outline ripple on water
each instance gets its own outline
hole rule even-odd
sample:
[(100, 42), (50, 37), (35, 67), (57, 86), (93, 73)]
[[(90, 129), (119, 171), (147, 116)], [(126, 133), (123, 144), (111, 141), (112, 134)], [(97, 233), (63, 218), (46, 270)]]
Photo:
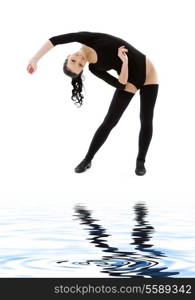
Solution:
[[(161, 218), (159, 230), (161, 231), (156, 232), (155, 226), (149, 222), (148, 206), (142, 202), (138, 202), (134, 206), (132, 211), (134, 215), (134, 222), (129, 231), (120, 224), (114, 224), (112, 234), (109, 234), (108, 230), (102, 226), (100, 220), (94, 218), (91, 211), (84, 206), (78, 204), (74, 209), (73, 218), (68, 215), (52, 217), (42, 215), (34, 217), (33, 212), (28, 218), (27, 216), (6, 219), (5, 214), (1, 220), (0, 231), (1, 243), (0, 272), (1, 277), (98, 277), (181, 277), (194, 277), (195, 267), (193, 249), (189, 250), (189, 245), (194, 239), (191, 227), (187, 229), (189, 225), (189, 219), (184, 231), (189, 233), (187, 234), (182, 233), (174, 223), (174, 234), (168, 230), (168, 226), (163, 227), (163, 223)], [(180, 246), (185, 241), (185, 245)]]

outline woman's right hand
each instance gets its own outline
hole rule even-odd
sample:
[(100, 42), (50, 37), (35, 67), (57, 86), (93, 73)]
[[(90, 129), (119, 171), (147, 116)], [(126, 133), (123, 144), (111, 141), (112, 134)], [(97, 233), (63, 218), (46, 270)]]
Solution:
[(32, 74), (33, 73), (37, 70), (37, 63), (33, 60), (31, 60), (28, 65), (27, 68), (28, 73)]
[(126, 53), (129, 51), (127, 50), (129, 49), (125, 48), (125, 46), (122, 46), (118, 48), (118, 55), (120, 59), (121, 59), (123, 63), (128, 63), (128, 57)]

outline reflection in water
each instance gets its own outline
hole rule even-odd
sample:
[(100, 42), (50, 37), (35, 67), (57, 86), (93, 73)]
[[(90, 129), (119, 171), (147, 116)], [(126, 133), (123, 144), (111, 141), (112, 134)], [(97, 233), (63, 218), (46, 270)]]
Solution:
[(145, 218), (147, 216), (148, 212), (147, 207), (142, 203), (138, 203), (134, 206), (134, 210), (136, 215), (135, 219), (137, 222), (137, 223), (134, 228), (133, 231), (132, 235), (134, 242), (130, 244), (136, 245), (135, 249), (144, 250), (142, 249), (149, 248), (150, 248), (154, 245), (146, 243), (151, 240), (152, 234), (154, 231), (154, 229)]
[(158, 251), (152, 248), (153, 246), (152, 244), (146, 243), (151, 240), (154, 229), (145, 218), (148, 214), (148, 210), (145, 204), (143, 203), (138, 203), (134, 206), (135, 216), (136, 214), (135, 219), (137, 223), (133, 229), (132, 236), (134, 242), (130, 243), (132, 245), (136, 245), (135, 249), (143, 252), (144, 251), (154, 255), (154, 256), (158, 257), (165, 257), (164, 253), (160, 251)]
[[(96, 246), (102, 248), (102, 252), (108, 252), (107, 256), (104, 255), (101, 260), (88, 260), (85, 262), (78, 262), (75, 264), (89, 264), (94, 263), (98, 266), (102, 267), (102, 273), (107, 273), (111, 276), (134, 277), (166, 277), (179, 274), (179, 272), (169, 272), (167, 267), (160, 267), (159, 265), (161, 257), (166, 257), (165, 254), (152, 248), (153, 246), (149, 241), (151, 240), (154, 229), (146, 219), (148, 212), (146, 205), (142, 203), (137, 203), (134, 208), (135, 214), (136, 215), (135, 219), (137, 223), (133, 229), (132, 236), (134, 242), (130, 243), (131, 245), (135, 245), (134, 251), (125, 251), (121, 250), (116, 247), (111, 247), (106, 239), (109, 235), (103, 227), (97, 223), (98, 220), (92, 218), (90, 211), (83, 206), (79, 205), (75, 207), (75, 215), (80, 220), (82, 225), (88, 225), (87, 229), (89, 230), (89, 236), (88, 240)], [(65, 261), (60, 261), (57, 263), (61, 263)]]

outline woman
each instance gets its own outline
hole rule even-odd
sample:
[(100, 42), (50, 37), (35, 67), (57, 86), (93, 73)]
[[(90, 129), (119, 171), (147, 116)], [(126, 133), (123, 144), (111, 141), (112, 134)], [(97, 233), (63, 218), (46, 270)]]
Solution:
[[(67, 56), (63, 66), (64, 73), (72, 78), (72, 83), (73, 87), (72, 94), (72, 100), (81, 105), (83, 101), (82, 88), (82, 76), (83, 70), (87, 62), (89, 63), (89, 69), (92, 73), (106, 82), (116, 88), (113, 98), (106, 116), (103, 122), (97, 130), (92, 140), (88, 151), (85, 157), (75, 169), (75, 172), (80, 173), (91, 167), (91, 161), (96, 153), (106, 140), (110, 132), (118, 122), (123, 113), (130, 102), (136, 91), (140, 89), (140, 113), (141, 127), (139, 137), (139, 147), (137, 156), (135, 173), (138, 175), (144, 175), (146, 172), (145, 165), (145, 159), (152, 136), (153, 127), (152, 125), (154, 108), (158, 92), (159, 85), (156, 71), (151, 61), (142, 53), (125, 41), (117, 37), (103, 33), (82, 31), (82, 32), (69, 33), (51, 37), (32, 58), (29, 63), (27, 69), (28, 73), (33, 73), (37, 68), (37, 63), (40, 58), (56, 45), (74, 42), (80, 42), (82, 46), (79, 51)], [(106, 71), (113, 69), (119, 74), (118, 78), (113, 76)]]

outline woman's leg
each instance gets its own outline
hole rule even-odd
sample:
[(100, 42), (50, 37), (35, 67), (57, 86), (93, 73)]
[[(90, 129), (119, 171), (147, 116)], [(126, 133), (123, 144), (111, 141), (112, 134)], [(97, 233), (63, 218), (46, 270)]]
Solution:
[(143, 85), (140, 89), (140, 115), (141, 127), (139, 137), (139, 149), (137, 159), (136, 174), (139, 175), (144, 175), (146, 171), (144, 167), (145, 158), (147, 153), (152, 136), (153, 130), (153, 117), (154, 107), (156, 102), (159, 86), (158, 82), (157, 84), (153, 84)]
[(116, 89), (115, 94), (114, 92), (113, 98), (106, 116), (103, 122), (97, 130), (92, 140), (88, 151), (86, 155), (84, 160), (75, 168), (75, 172), (79, 173), (84, 171), (91, 166), (91, 161), (96, 153), (100, 148), (106, 140), (109, 134), (114, 127), (115, 127), (131, 100), (134, 95), (134, 93), (129, 92), (122, 90)]

